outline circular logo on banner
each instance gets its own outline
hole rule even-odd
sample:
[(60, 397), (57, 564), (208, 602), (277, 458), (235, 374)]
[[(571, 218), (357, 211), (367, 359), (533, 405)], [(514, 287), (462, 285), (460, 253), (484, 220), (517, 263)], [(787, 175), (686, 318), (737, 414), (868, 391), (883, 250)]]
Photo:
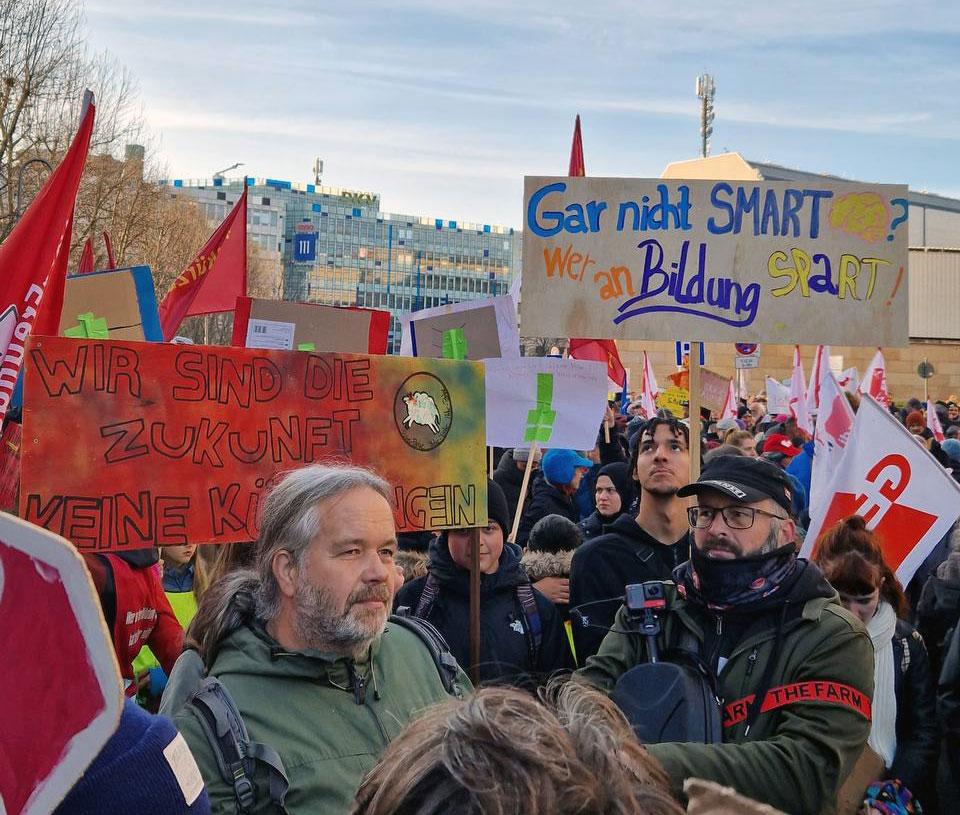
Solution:
[(755, 353), (758, 347), (758, 344), (742, 343), (738, 343), (734, 345), (737, 352), (742, 355), (750, 355)]
[(431, 373), (419, 372), (408, 377), (402, 383), (395, 396), (393, 409), (395, 422), (402, 438), (412, 448), (419, 451), (430, 451), (439, 446), (445, 439), (451, 427), (453, 411), (449, 391), (440, 379)]

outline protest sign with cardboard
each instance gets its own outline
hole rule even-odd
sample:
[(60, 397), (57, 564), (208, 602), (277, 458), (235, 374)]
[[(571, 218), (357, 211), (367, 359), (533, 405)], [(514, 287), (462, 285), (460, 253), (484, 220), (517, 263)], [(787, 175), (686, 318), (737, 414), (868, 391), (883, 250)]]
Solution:
[[(492, 358), (519, 358), (519, 337), (514, 299), (508, 295), (499, 297), (474, 300), (422, 310), (401, 316), (402, 335), (400, 353), (407, 356), (440, 357), (453, 358), (459, 349), (461, 355), (455, 358), (478, 360)], [(449, 338), (458, 332), (463, 344), (451, 354)]]
[(800, 555), (810, 557), (820, 534), (838, 521), (855, 514), (861, 515), (879, 539), (884, 559), (902, 585), (907, 585), (916, 570), (960, 515), (960, 486), (936, 460), (923, 444), (871, 397), (864, 394), (840, 461), (820, 502), (810, 507), (811, 522)]
[(607, 377), (605, 363), (565, 359), (524, 357), (515, 359), (493, 359), (485, 361), (486, 385), (487, 445), (502, 447), (530, 446), (534, 442), (545, 448), (592, 449), (596, 443), (607, 403)]
[(698, 181), (607, 178), (527, 177), (525, 183), (521, 316), (525, 334), (670, 341), (680, 335), (696, 341), (905, 345), (907, 341), (907, 191), (905, 186), (853, 184), (826, 180), (814, 184), (762, 181)]
[(63, 306), (58, 334), (62, 336), (85, 338), (161, 342), (162, 338), (153, 279), (149, 265), (96, 272), (66, 277)]
[(122, 682), (97, 594), (81, 557), (67, 541), (12, 516), (0, 512), (0, 638), (8, 668), (0, 673), (0, 813), (51, 813), (115, 731), (123, 703)]
[[(730, 380), (707, 369), (701, 369), (701, 399), (700, 403), (701, 407), (709, 409), (714, 415), (718, 415), (721, 411), (726, 400)], [(689, 393), (689, 380), (690, 376), (688, 368), (670, 375), (669, 378), (675, 386)]]
[(478, 526), (486, 523), (486, 495), (483, 366), (474, 362), (196, 346), (84, 341), (40, 337), (28, 348), (20, 513), (29, 520), (64, 535), (82, 550), (110, 551), (159, 544), (244, 541), (256, 539), (263, 496), (275, 474), (315, 462), (348, 460), (377, 469), (393, 487), (398, 530), (415, 530)]
[(386, 354), (390, 319), (390, 312), (362, 308), (329, 306), (317, 304), (238, 297), (236, 305), (231, 343), (235, 347), (344, 353), (373, 354)]
[(788, 387), (777, 380), (766, 376), (765, 382), (765, 386), (767, 401), (767, 414), (773, 416), (788, 414), (790, 406), (790, 392)]

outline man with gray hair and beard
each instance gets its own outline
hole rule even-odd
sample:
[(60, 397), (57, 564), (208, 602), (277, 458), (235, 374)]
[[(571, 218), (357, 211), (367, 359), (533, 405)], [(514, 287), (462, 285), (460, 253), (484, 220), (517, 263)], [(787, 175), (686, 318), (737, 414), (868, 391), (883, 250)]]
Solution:
[[(356, 466), (314, 466), (288, 473), (266, 498), (256, 553), (256, 570), (228, 573), (205, 594), (187, 637), (196, 644), (208, 676), (216, 677), (232, 697), (253, 742), (277, 751), (289, 784), (283, 803), (286, 813), (346, 812), (364, 773), (373, 767), (381, 751), (420, 710), (471, 687), (461, 670), (445, 678), (425, 640), (412, 629), (389, 618), (394, 594), (400, 579), (393, 561), (397, 548), (389, 485), (374, 473)], [(213, 812), (274, 812), (269, 765), (256, 762), (252, 778), (256, 800), (240, 802), (235, 787), (224, 780), (201, 713), (189, 703), (174, 718), (194, 754), (209, 793)], [(168, 692), (177, 695), (178, 672), (175, 668)]]

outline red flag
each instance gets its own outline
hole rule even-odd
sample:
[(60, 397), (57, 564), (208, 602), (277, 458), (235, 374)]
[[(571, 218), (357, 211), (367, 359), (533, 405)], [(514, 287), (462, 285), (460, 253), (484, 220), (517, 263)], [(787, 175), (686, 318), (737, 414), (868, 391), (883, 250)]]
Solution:
[(802, 362), (800, 357), (799, 346), (795, 346), (790, 392), (789, 410), (796, 422), (797, 427), (806, 433), (811, 434), (813, 430), (807, 410), (807, 400)]
[(737, 419), (737, 403), (733, 381), (731, 378), (725, 398), (718, 420), (729, 418)]
[(585, 176), (585, 168), (581, 132), (580, 118), (578, 113), (576, 117), (571, 152), (568, 176)]
[(0, 247), (0, 399), (0, 419), (6, 414), (23, 360), (25, 341), (34, 329), (41, 330), (41, 318), (44, 325), (55, 324), (54, 335), (59, 327), (61, 298), (45, 297), (47, 286), (62, 288), (66, 273), (72, 230), (72, 217), (77, 191), (88, 151), (95, 113), (93, 94), (88, 91), (85, 97), (79, 128), (66, 154)]
[(879, 348), (859, 386), (860, 392), (868, 394), (885, 407), (889, 407), (890, 401), (885, 372), (885, 361), (881, 350)]
[(575, 359), (604, 362), (607, 366), (607, 377), (620, 388), (625, 380), (626, 372), (621, 362), (615, 340), (597, 340), (593, 339), (571, 338), (569, 342), (569, 356)]
[(85, 242), (79, 262), (77, 270), (77, 274), (84, 274), (94, 272), (94, 256), (90, 237), (88, 237)]
[(243, 192), (231, 211), (191, 263), (176, 280), (159, 307), (159, 314), (164, 341), (169, 341), (174, 335), (185, 317), (235, 310), (237, 298), (246, 296), (246, 259), (247, 187), (245, 182)]

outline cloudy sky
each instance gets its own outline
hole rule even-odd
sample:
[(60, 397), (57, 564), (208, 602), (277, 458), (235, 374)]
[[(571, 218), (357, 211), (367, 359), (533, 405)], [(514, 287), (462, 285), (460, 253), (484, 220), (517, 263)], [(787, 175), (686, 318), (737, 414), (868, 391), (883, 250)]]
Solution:
[(711, 72), (718, 88), (712, 152), (737, 151), (749, 158), (960, 197), (960, 19), (953, 2), (867, 0), (783, 2), (724, 0), (654, 3), (647, 0), (592, 0), (585, 2), (526, 0), (353, 0), (346, 2), (283, 0), (163, 0), (89, 0), (86, 6), (91, 46), (110, 50), (137, 80), (147, 123), (172, 177), (204, 178), (237, 161), (249, 175), (311, 182), (314, 157), (325, 161), (324, 184), (380, 193), (385, 211), (517, 226), (521, 223), (523, 175), (566, 173), (574, 115), (582, 116), (586, 170), (589, 175), (656, 177), (668, 162), (698, 155), (699, 105), (693, 89), (697, 74)]

